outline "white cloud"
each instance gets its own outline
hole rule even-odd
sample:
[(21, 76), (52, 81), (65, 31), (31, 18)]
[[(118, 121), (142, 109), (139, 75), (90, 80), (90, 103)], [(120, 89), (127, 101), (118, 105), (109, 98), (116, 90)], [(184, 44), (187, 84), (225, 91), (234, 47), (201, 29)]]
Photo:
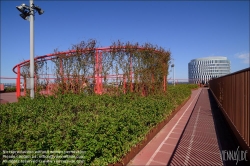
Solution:
[(248, 64), (249, 64), (250, 58), (250, 54), (248, 53), (243, 53), (239, 54), (236, 54), (236, 57), (240, 59), (243, 63)]

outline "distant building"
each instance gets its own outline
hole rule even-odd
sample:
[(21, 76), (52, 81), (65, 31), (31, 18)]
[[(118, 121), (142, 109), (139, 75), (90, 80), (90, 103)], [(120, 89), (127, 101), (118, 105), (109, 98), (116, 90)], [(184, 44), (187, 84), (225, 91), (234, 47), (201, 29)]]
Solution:
[(191, 60), (188, 64), (188, 71), (189, 83), (196, 83), (204, 81), (204, 83), (206, 83), (211, 79), (223, 76), (224, 75), (226, 75), (230, 73), (230, 62), (227, 58), (227, 57), (218, 56), (216, 57), (207, 57), (195, 59)]

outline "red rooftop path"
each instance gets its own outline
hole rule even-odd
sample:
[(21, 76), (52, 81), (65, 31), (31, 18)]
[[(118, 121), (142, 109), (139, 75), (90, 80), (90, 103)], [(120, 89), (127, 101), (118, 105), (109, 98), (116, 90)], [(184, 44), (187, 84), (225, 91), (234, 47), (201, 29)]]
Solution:
[(1, 105), (3, 103), (10, 103), (17, 102), (18, 101), (16, 96), (16, 92), (11, 92), (7, 93), (0, 93), (0, 101)]
[(167, 165), (170, 160), (173, 153), (181, 135), (190, 116), (193, 109), (202, 90), (200, 87), (199, 89), (192, 91), (191, 97), (188, 101), (176, 114), (162, 129), (141, 151), (141, 152), (136, 155), (131, 161), (128, 165), (132, 166), (139, 165)]
[(224, 165), (220, 155), (221, 152), (219, 146), (219, 142), (217, 138), (214, 121), (212, 114), (210, 101), (209, 100), (208, 89), (204, 88), (201, 93), (194, 109), (182, 135), (180, 139), (176, 149), (172, 156), (173, 156), (171, 160), (167, 165)]
[(209, 88), (200, 88), (197, 90), (192, 91), (191, 97), (188, 101), (179, 111), (162, 129), (134, 158), (130, 161), (129, 166), (150, 165), (168, 165), (172, 166), (193, 165), (250, 165), (248, 160), (239, 161), (235, 160), (222, 160), (221, 154), (222, 150), (229, 151), (239, 152), (242, 150), (237, 141), (216, 103), (210, 92)]

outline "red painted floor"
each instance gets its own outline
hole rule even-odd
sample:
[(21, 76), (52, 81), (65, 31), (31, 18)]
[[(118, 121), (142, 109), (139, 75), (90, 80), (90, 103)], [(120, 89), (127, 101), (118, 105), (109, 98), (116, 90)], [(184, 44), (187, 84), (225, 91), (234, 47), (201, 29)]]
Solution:
[(175, 151), (172, 156), (172, 160), (167, 164), (172, 166), (187, 165), (223, 165), (223, 162), (220, 156), (220, 150), (218, 141), (215, 129), (214, 121), (211, 110), (211, 107), (208, 96), (208, 89), (204, 88), (202, 91), (194, 109), (181, 138)]
[(10, 92), (8, 93), (0, 93), (0, 97), (1, 103), (6, 103), (6, 102), (10, 103), (17, 102), (18, 101), (16, 96), (16, 92)]
[(196, 103), (202, 89), (198, 89), (193, 91), (190, 99), (172, 119), (167, 125), (165, 125), (163, 129), (146, 145), (144, 149), (140, 150), (142, 151), (127, 165), (167, 165), (170, 160), (173, 153), (180, 138), (182, 133)]

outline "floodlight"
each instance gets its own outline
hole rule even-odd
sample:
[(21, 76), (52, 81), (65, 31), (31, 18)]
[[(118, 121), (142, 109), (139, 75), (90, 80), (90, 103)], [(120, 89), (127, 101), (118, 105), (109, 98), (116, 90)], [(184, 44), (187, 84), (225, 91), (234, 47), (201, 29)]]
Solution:
[(39, 14), (40, 15), (41, 15), (45, 12), (38, 6), (35, 6), (34, 10), (35, 8)]
[(26, 8), (27, 9), (29, 10), (29, 7), (24, 4), (23, 4), (19, 6), (16, 6), (17, 9), (22, 13), (24, 13)]
[(23, 13), (19, 15), (25, 20), (28, 20), (29, 14), (30, 13), (25, 12), (27, 13)]
[(17, 9), (22, 13), (23, 13), (25, 9), (24, 9), (22, 5), (18, 6), (16, 6)]

